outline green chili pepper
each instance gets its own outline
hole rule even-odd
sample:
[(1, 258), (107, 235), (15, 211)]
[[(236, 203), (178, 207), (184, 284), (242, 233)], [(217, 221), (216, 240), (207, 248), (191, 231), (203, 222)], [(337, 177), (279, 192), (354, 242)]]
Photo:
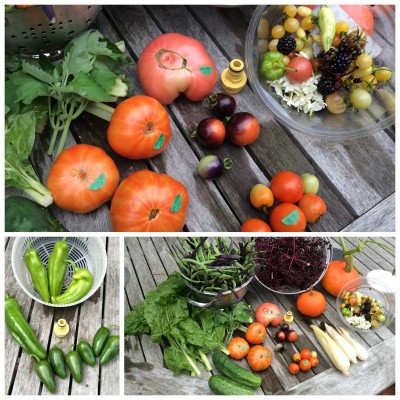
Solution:
[(82, 382), (83, 374), (83, 370), (82, 361), (81, 357), (77, 351), (74, 351), (70, 349), (75, 345), (71, 344), (68, 349), (68, 352), (65, 359), (69, 369), (73, 378), (77, 383), (81, 383)]
[(74, 273), (72, 277), (73, 278), (71, 282), (67, 288), (64, 293), (58, 296), (52, 296), (52, 303), (57, 304), (68, 304), (73, 303), (79, 300), (85, 296), (89, 291), (92, 286), (93, 282), (93, 278), (91, 272), (84, 268), (79, 268), (72, 260), (67, 260), (74, 268)]
[(60, 345), (61, 341), (59, 341), (54, 347), (50, 349), (49, 354), (49, 361), (56, 375), (63, 379), (67, 378), (67, 373), (65, 361), (65, 358), (63, 350), (58, 347)]
[(35, 355), (31, 355), (36, 361), (37, 362), (35, 366), (35, 371), (41, 381), (48, 390), (50, 392), (54, 394), (56, 391), (56, 383), (53, 370), (50, 364), (47, 360), (41, 360), (37, 357)]
[(37, 250), (32, 248), (29, 241), (28, 243), (28, 248), (24, 255), (24, 260), (31, 277), (34, 287), (44, 301), (48, 303), (50, 302), (50, 296), (48, 276), (47, 271), (43, 263)]
[(66, 238), (63, 238), (62, 240), (55, 243), (52, 251), (49, 257), (47, 269), (48, 269), (48, 278), (51, 297), (52, 298), (60, 295), (61, 293), (67, 267), (67, 262), (69, 250), (68, 246), (66, 242)]
[(119, 352), (119, 335), (115, 335), (117, 336), (111, 336), (108, 338), (106, 343), (101, 353), (100, 358), (100, 365), (104, 365), (105, 364), (112, 360)]
[(97, 331), (93, 339), (92, 346), (94, 353), (96, 357), (100, 355), (106, 344), (107, 340), (110, 335), (110, 331), (109, 328), (112, 327), (118, 327), (118, 325), (109, 325), (101, 327), (100, 327)]
[(15, 299), (11, 297), (9, 293), (6, 293), (5, 300), (5, 319), (8, 330), (12, 336), (23, 349), (26, 352), (30, 355), (33, 355), (40, 359), (44, 360), (48, 358), (45, 350), (44, 350), (32, 328), (26, 320), (18, 303)]
[(88, 342), (81, 339), (80, 339), (78, 344), (77, 346), (77, 350), (83, 361), (87, 364), (93, 367), (96, 363), (96, 358), (92, 347)]
[(295, 71), (286, 67), (283, 61), (283, 54), (277, 51), (269, 51), (264, 54), (264, 57), (261, 66), (260, 72), (266, 80), (271, 81), (277, 80), (283, 76), (286, 70)]

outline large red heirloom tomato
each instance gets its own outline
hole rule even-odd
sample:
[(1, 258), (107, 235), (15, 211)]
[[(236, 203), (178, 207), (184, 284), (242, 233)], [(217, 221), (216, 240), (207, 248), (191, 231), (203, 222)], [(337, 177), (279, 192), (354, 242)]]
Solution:
[(111, 223), (114, 231), (123, 232), (172, 232), (179, 231), (183, 228), (186, 218), (186, 213), (189, 201), (189, 195), (184, 185), (170, 176), (153, 172), (148, 170), (141, 170), (132, 174), (122, 181), (115, 194), (112, 200), (110, 211)]
[(190, 101), (199, 101), (206, 97), (214, 88), (217, 82), (218, 74), (214, 63), (202, 43), (195, 39), (178, 33), (166, 33), (157, 37), (146, 46), (138, 61), (137, 66), (138, 77), (143, 89), (144, 93), (159, 100), (163, 104), (171, 104), (182, 92)]
[(108, 129), (107, 135), (109, 144), (115, 152), (122, 156), (133, 159), (143, 159), (152, 157), (161, 153), (166, 147), (170, 139), (171, 133), (170, 123), (168, 113), (158, 100), (148, 96), (134, 96), (125, 100), (118, 105), (112, 115)]
[(52, 192), (55, 204), (59, 207), (66, 210), (78, 213), (87, 213), (99, 207), (112, 197), (117, 188), (119, 179), (119, 172), (114, 162), (103, 150), (98, 147), (85, 144), (79, 144), (64, 150), (57, 158), (50, 170), (47, 180), (47, 188)]

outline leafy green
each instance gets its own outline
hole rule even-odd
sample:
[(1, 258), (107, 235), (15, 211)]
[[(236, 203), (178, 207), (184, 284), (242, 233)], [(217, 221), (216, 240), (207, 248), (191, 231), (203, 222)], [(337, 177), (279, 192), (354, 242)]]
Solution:
[(33, 198), (37, 202), (45, 207), (49, 206), (53, 200), (51, 193), (41, 184), (28, 158), (32, 150), (35, 138), (36, 118), (34, 111), (30, 111), (15, 116), (11, 116), (6, 119), (5, 146), (5, 187), (12, 186), (23, 190)]
[(128, 89), (126, 76), (117, 71), (119, 67), (130, 60), (119, 47), (103, 37), (98, 30), (87, 30), (70, 42), (64, 51), (64, 58), (57, 64), (42, 56), (37, 59), (25, 59), (14, 57), (6, 57), (6, 77), (5, 88), (6, 110), (7, 114), (17, 115), (26, 105), (30, 105), (40, 98), (45, 100), (53, 134), (48, 151), (51, 156), (60, 131), (62, 131), (56, 154), (57, 157), (64, 147), (69, 127), (72, 121), (82, 113), (90, 102), (110, 102), (116, 100), (115, 95), (126, 97)]
[(167, 343), (164, 352), (164, 359), (168, 368), (176, 375), (185, 370), (189, 371), (192, 375), (199, 375), (200, 371), (196, 365), (196, 360), (201, 361), (208, 372), (212, 369), (206, 354), (217, 349), (229, 354), (223, 343), (225, 338), (244, 323), (251, 322), (252, 308), (240, 302), (228, 310), (206, 309), (189, 306), (186, 300), (188, 289), (179, 273), (175, 272), (171, 275), (154, 290), (148, 292), (144, 301), (133, 308), (125, 317), (125, 334), (134, 335), (150, 334), (153, 342), (158, 343)]

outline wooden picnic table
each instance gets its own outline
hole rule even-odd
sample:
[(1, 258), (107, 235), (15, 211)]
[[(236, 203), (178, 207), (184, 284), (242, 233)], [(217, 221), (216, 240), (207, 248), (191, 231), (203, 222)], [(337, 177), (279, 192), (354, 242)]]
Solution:
[[(119, 169), (122, 179), (136, 171), (146, 169), (168, 174), (185, 184), (191, 197), (184, 231), (239, 231), (241, 223), (252, 217), (265, 218), (263, 214), (252, 207), (248, 199), (250, 188), (257, 183), (268, 184), (273, 175), (283, 170), (316, 174), (320, 181), (320, 195), (327, 201), (328, 211), (321, 223), (310, 225), (308, 230), (333, 232), (342, 231), (394, 231), (395, 144), (394, 127), (358, 140), (338, 141), (313, 137), (278, 123), (247, 85), (242, 92), (235, 96), (239, 110), (253, 113), (261, 124), (261, 133), (259, 139), (251, 145), (241, 149), (225, 142), (216, 152), (222, 157), (231, 157), (234, 161), (233, 169), (214, 181), (206, 181), (198, 176), (197, 167), (200, 158), (208, 154), (216, 154), (212, 150), (206, 149), (189, 137), (194, 122), (198, 122), (210, 115), (201, 102), (191, 102), (182, 96), (166, 108), (170, 116), (172, 132), (172, 138), (166, 150), (160, 155), (152, 159), (135, 161), (121, 157), (112, 151), (107, 141), (107, 122), (85, 113), (73, 123), (66, 147), (79, 143), (86, 143), (101, 147), (112, 157)], [(136, 63), (145, 46), (160, 33), (177, 32), (196, 38), (202, 42), (215, 62), (220, 75), (233, 58), (244, 59), (246, 33), (255, 5), (227, 8), (208, 6), (115, 5), (105, 6), (97, 19), (95, 26), (107, 37), (114, 41), (124, 40), (133, 61), (126, 68), (126, 72), (133, 82), (133, 94), (141, 94), (142, 90), (136, 74)], [(71, 231), (110, 231), (109, 203), (91, 213), (84, 215), (63, 211), (54, 206), (50, 207), (58, 219)], [(39, 135), (32, 156), (32, 162), (42, 183), (46, 181), (53, 160), (46, 155), (50, 134)], [(215, 92), (222, 91), (219, 79)], [(384, 44), (390, 38), (382, 38)]]
[[(12, 271), (11, 262), (11, 254), (15, 238), (7, 238), (5, 249), (5, 288), (19, 303), (23, 313), (32, 327), (43, 347), (47, 351), (61, 340), (60, 348), (66, 353), (69, 345), (73, 343), (77, 344), (79, 338), (85, 339), (91, 342), (97, 329), (103, 325), (115, 324), (119, 325), (119, 238), (102, 238), (106, 247), (107, 257), (107, 270), (105, 278), (99, 289), (86, 301), (76, 306), (61, 308), (54, 308), (43, 305), (28, 297), (19, 285)], [(12, 338), (5, 327), (5, 395), (47, 395), (51, 394), (41, 383), (34, 370), (35, 362)], [(119, 395), (119, 358), (118, 356), (103, 367), (97, 363), (94, 367), (84, 365), (83, 381), (78, 385), (68, 373), (67, 379), (56, 378), (58, 395)], [(59, 339), (53, 332), (54, 324), (61, 318), (66, 319), (70, 327), (70, 331), (65, 338)]]
[[(254, 279), (244, 299), (255, 310), (262, 302), (271, 302), (279, 304), (282, 310), (292, 310), (295, 318), (292, 326), (298, 333), (298, 339), (293, 343), (288, 343), (285, 351), (281, 354), (274, 352), (272, 364), (266, 371), (261, 372), (262, 384), (257, 394), (292, 395), (306, 394), (329, 395), (365, 395), (378, 394), (395, 383), (395, 322), (377, 331), (358, 334), (352, 331), (352, 336), (368, 349), (369, 359), (351, 365), (349, 377), (344, 375), (335, 369), (309, 328), (295, 308), (296, 295), (277, 295), (267, 290)], [(202, 395), (211, 394), (207, 381), (210, 375), (203, 370), (200, 377), (192, 378), (184, 373), (176, 377), (163, 365), (163, 353), (162, 346), (152, 343), (148, 334), (139, 337), (125, 336), (125, 395), (184, 395)], [(125, 314), (142, 301), (149, 290), (154, 290), (160, 282), (164, 281), (170, 273), (177, 270), (177, 266), (169, 254), (171, 244), (177, 242), (176, 238), (153, 237), (155, 238), (126, 238), (124, 259), (125, 267)], [(367, 245), (362, 254), (356, 256), (356, 264), (363, 275), (374, 269), (394, 270), (395, 261), (393, 253), (374, 245)], [(291, 356), (303, 348), (316, 349), (320, 364), (311, 370), (290, 376), (287, 365), (291, 363)], [(319, 284), (316, 289), (321, 291), (326, 295), (327, 307), (322, 317), (314, 318), (314, 323), (323, 320), (339, 326), (344, 326), (335, 308), (336, 298), (324, 292)], [(264, 345), (273, 350), (275, 344), (273, 337), (277, 328), (267, 327), (268, 337)], [(387, 237), (376, 239), (391, 246), (395, 245), (394, 238)], [(357, 245), (357, 238), (345, 238), (347, 246)], [(334, 248), (340, 248), (337, 238), (330, 238)], [(248, 369), (246, 361), (242, 360), (239, 364)]]

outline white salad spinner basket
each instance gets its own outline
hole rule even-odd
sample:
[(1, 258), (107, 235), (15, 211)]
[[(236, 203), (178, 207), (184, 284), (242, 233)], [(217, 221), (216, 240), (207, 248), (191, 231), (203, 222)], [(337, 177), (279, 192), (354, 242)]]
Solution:
[[(78, 267), (88, 269), (91, 273), (93, 277), (93, 284), (88, 294), (78, 301), (68, 304), (54, 304), (45, 302), (36, 291), (33, 285), (31, 277), (24, 260), (24, 255), (28, 247), (28, 242), (30, 242), (32, 248), (37, 250), (43, 263), (47, 267), (48, 258), (53, 249), (54, 245), (57, 241), (62, 240), (62, 237), (21, 237), (16, 239), (12, 251), (12, 269), (17, 281), (26, 294), (36, 301), (45, 305), (53, 307), (67, 307), (76, 305), (85, 301), (95, 293), (102, 283), (106, 274), (107, 262), (107, 257), (104, 244), (100, 238), (92, 237), (87, 238), (77, 237), (67, 237), (67, 242), (69, 249), (68, 259), (74, 261)], [(72, 280), (74, 270), (72, 266), (68, 264), (62, 291), (63, 293)]]

